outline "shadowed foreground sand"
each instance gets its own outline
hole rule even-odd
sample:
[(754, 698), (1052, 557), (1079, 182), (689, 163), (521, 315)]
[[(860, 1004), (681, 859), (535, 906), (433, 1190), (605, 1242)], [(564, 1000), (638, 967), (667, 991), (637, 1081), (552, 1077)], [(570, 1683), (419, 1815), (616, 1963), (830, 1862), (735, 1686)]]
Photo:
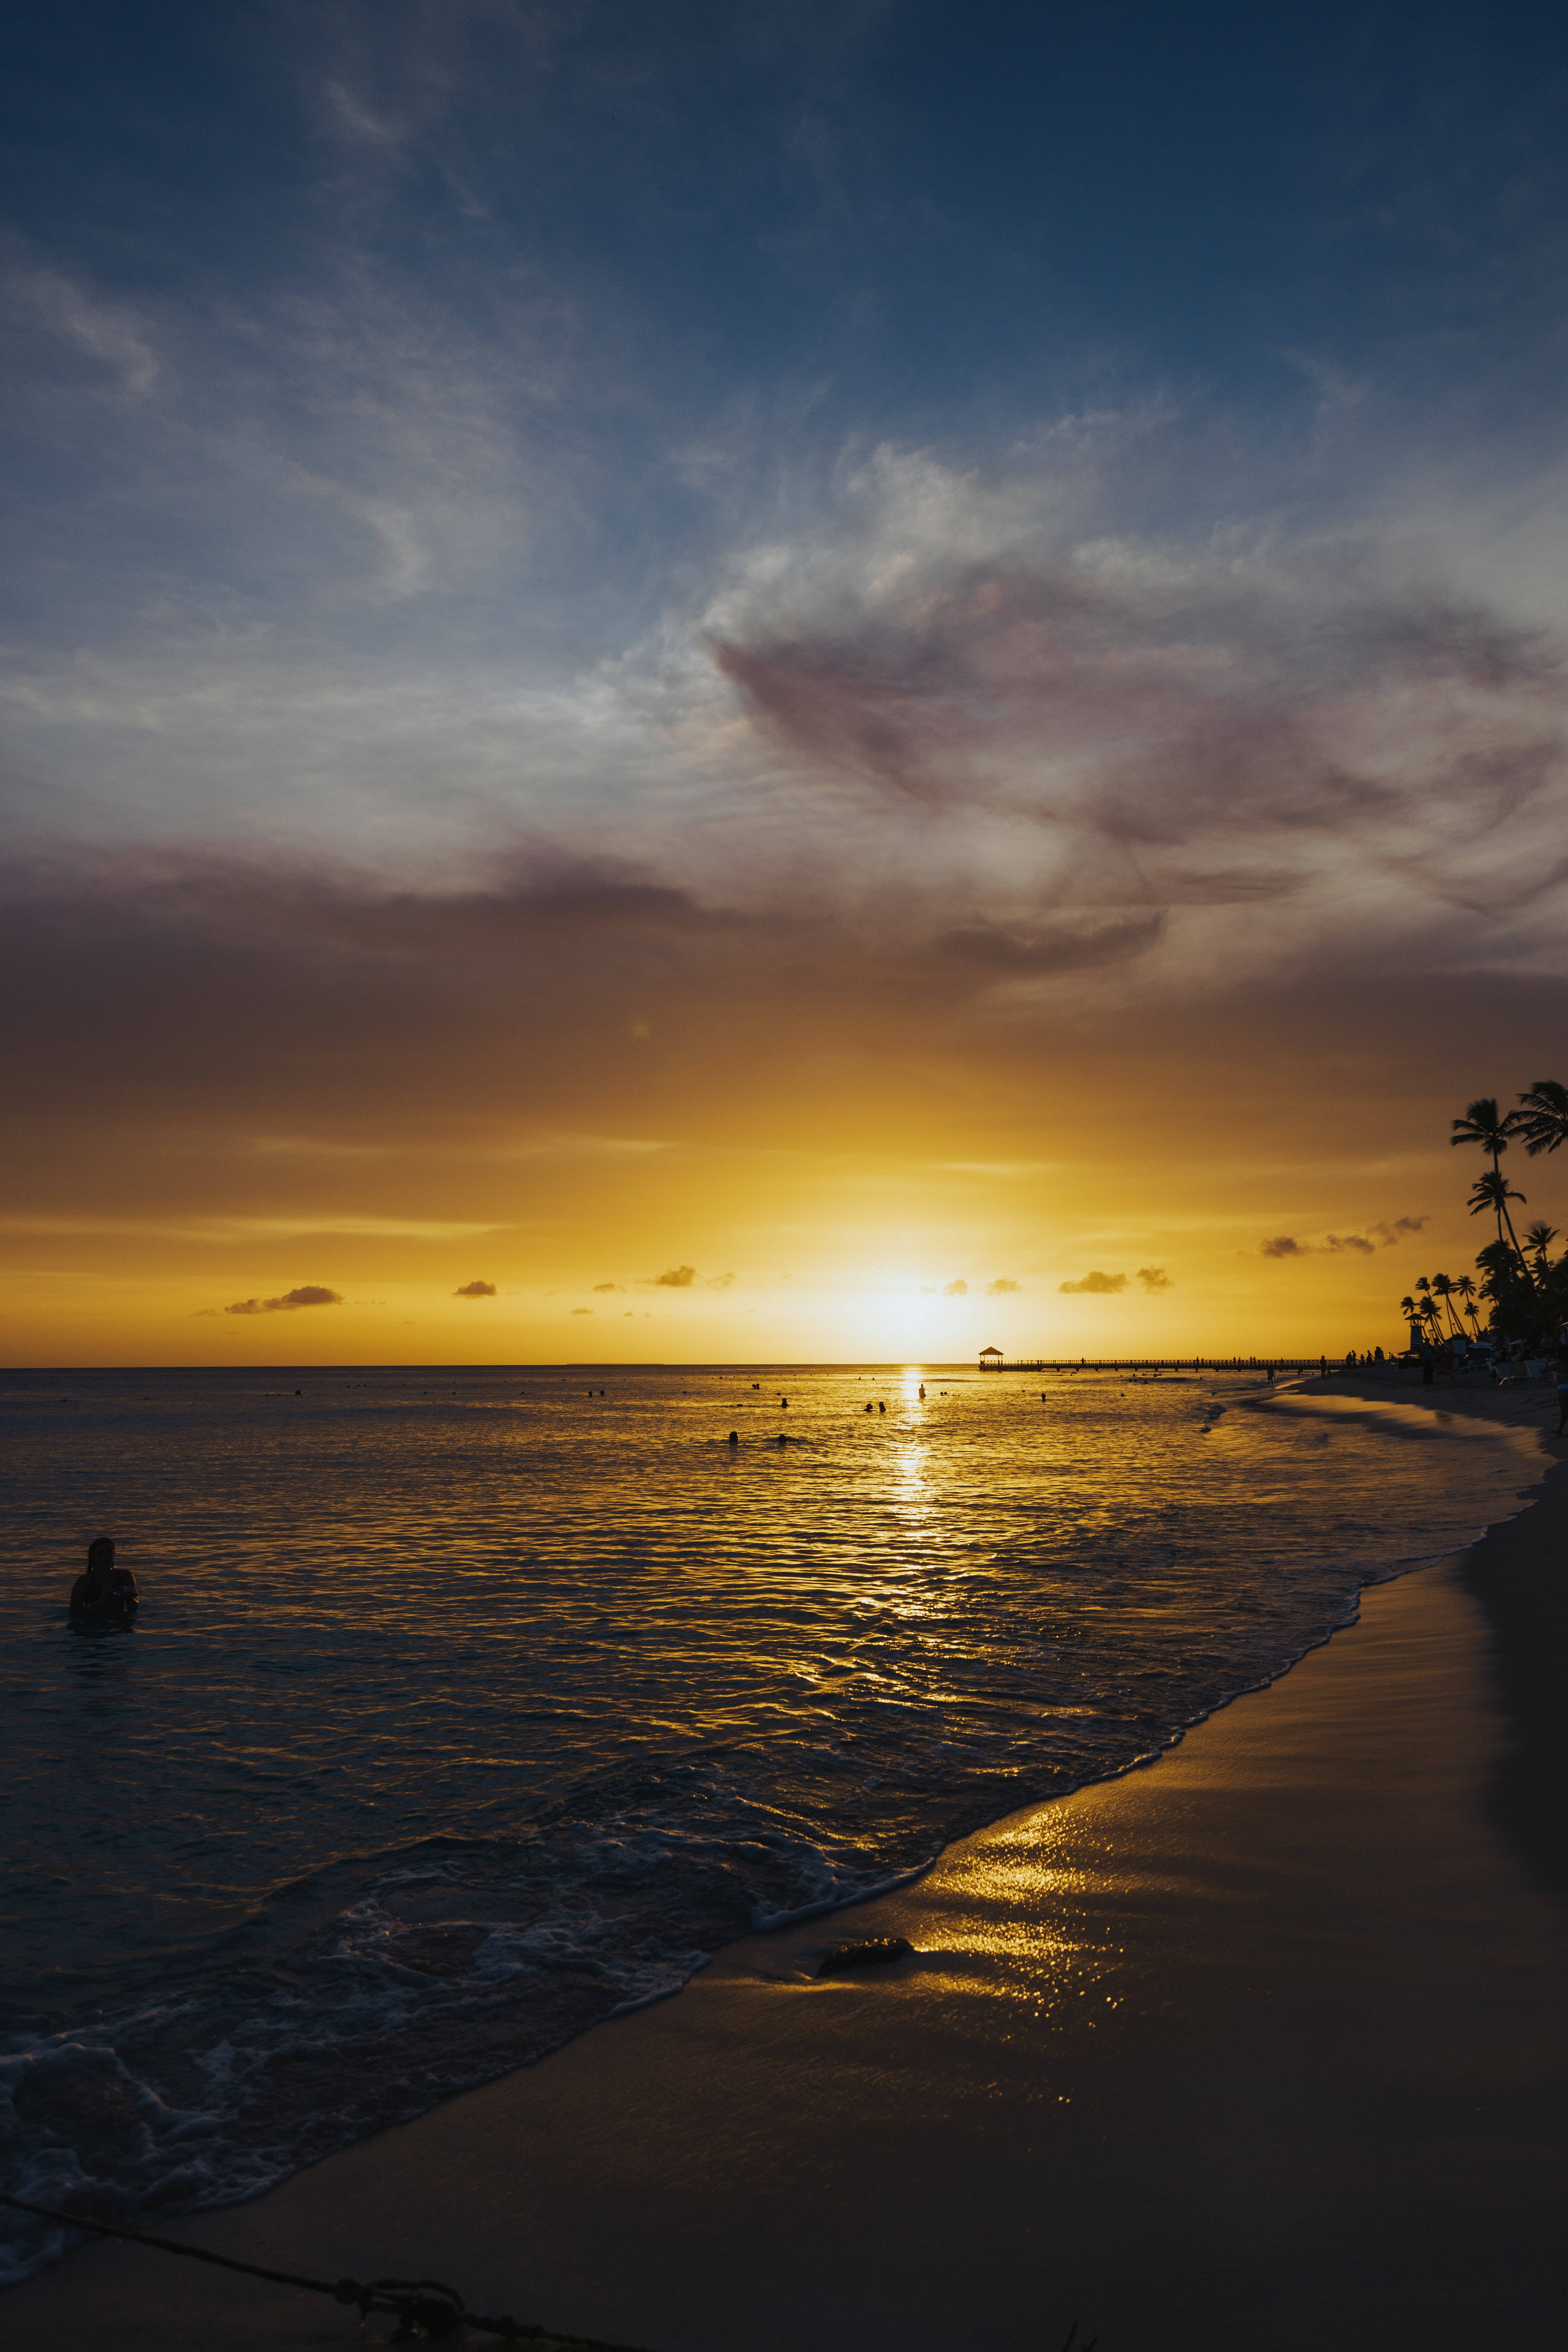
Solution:
[[(473, 2305), (676, 2352), (1055, 2352), (1075, 2316), (1108, 2352), (1321, 2352), (1329, 2346), (1528, 2351), (1560, 2343), (1568, 1919), (1541, 1867), (1540, 1843), (1514, 1835), (1498, 1797), (1525, 1736), (1511, 1727), (1480, 1591), (1509, 1591), (1536, 1626), (1561, 1625), (1568, 1494), (1557, 1471), (1540, 1504), (1466, 1556), (1366, 1594), (1363, 1620), (1268, 1691), (1236, 1702), (1154, 1768), (1019, 1814), (952, 1849), (918, 1886), (829, 1920), (734, 1947), (674, 2000), (602, 2027), (546, 2062), (311, 2169), (255, 2205), (172, 2226), (172, 2233), (246, 2259), (331, 2274), (432, 2273), (458, 2284)], [(352, 2344), (354, 2313), (132, 2249), (83, 2252), (0, 2305), (16, 2352), (208, 2352)], [(909, 1936), (919, 1954), (892, 1971), (815, 1983), (811, 1972), (829, 1941), (873, 1932)], [(1511, 1419), (1539, 1412), (1501, 1399), (1473, 1406)]]

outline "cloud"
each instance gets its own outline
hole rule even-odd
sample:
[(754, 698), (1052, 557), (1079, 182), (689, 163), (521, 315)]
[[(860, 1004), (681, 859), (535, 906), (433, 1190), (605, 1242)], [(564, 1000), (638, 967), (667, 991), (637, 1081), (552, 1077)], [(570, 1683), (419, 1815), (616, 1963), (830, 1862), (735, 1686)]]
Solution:
[(943, 1295), (950, 1297), (963, 1297), (967, 1295), (969, 1286), (964, 1279), (958, 1278), (944, 1286)]
[(615, 1293), (622, 1290), (624, 1286), (612, 1282), (608, 1281), (592, 1286), (595, 1294)]
[(732, 1286), (736, 1279), (735, 1274), (731, 1271), (718, 1276), (706, 1278), (704, 1286), (715, 1290), (723, 1291)]
[[(1289, 1236), (1279, 1236), (1265, 1242), (1261, 1247), (1261, 1255), (1271, 1258), (1300, 1257), (1313, 1254), (1373, 1255), (1376, 1254), (1376, 1243), (1363, 1235), (1352, 1234), (1342, 1235), (1328, 1233), (1321, 1244), (1300, 1242)], [(1372, 1233), (1395, 1239), (1402, 1230), (1418, 1231), (1426, 1219), (1402, 1220), (1394, 1227), (1371, 1227)]]
[(650, 1278), (651, 1286), (680, 1289), (692, 1287), (697, 1279), (696, 1269), (688, 1264), (667, 1269), (656, 1277)]
[[(1378, 877), (1364, 904), (1366, 929), (1419, 930), (1447, 908), (1464, 927), (1508, 913), (1540, 921), (1568, 874), (1562, 836), (1563, 648), (1555, 636), (1419, 566), (1364, 530), (1289, 540), (1245, 526), (1183, 545), (1094, 527), (1092, 467), (959, 470), (927, 452), (882, 446), (843, 480), (837, 511), (795, 538), (759, 546), (706, 616), (713, 656), (764, 754), (803, 790), (835, 794), (864, 837), (898, 841), (940, 821), (956, 888), (980, 902), (932, 935), (931, 953), (1005, 977), (1125, 967), (1201, 934), (1181, 910), (1276, 908), (1270, 926), (1239, 918), (1226, 928), (1262, 963), (1336, 931), (1323, 896), (1352, 866)], [(1134, 433), (1110, 423), (1099, 463), (1140, 466)], [(989, 887), (975, 887), (990, 848)]]
[(1368, 1231), (1384, 1246), (1394, 1246), (1403, 1237), (1417, 1235), (1430, 1220), (1428, 1215), (1416, 1217), (1403, 1216), (1389, 1223), (1380, 1222), (1369, 1225)]
[(1072, 1295), (1116, 1295), (1126, 1289), (1129, 1278), (1124, 1273), (1113, 1276), (1099, 1271), (1091, 1271), (1079, 1280), (1064, 1282), (1058, 1286), (1059, 1293)]
[(1023, 1286), (1017, 1282), (1008, 1278), (999, 1277), (985, 1286), (985, 1296), (995, 1297), (1017, 1293)]
[(159, 373), (159, 362), (147, 340), (143, 324), (127, 306), (101, 301), (56, 270), (14, 268), (0, 285), (0, 302), (16, 325), (31, 326), (117, 373), (125, 390), (136, 395), (148, 393)]
[(1146, 1293), (1151, 1295), (1164, 1291), (1173, 1286), (1171, 1279), (1163, 1268), (1148, 1266), (1137, 1269), (1137, 1277)]
[(307, 1307), (341, 1305), (346, 1303), (341, 1295), (322, 1286), (307, 1285), (300, 1286), (284, 1295), (266, 1299), (252, 1298), (231, 1305), (222, 1311), (231, 1315), (250, 1315), (294, 1310)]
[(578, 1307), (569, 1311), (574, 1316), (590, 1316), (595, 1311)]
[(452, 1296), (468, 1298), (495, 1297), (498, 1294), (496, 1285), (481, 1279), (475, 1279), (456, 1290)]

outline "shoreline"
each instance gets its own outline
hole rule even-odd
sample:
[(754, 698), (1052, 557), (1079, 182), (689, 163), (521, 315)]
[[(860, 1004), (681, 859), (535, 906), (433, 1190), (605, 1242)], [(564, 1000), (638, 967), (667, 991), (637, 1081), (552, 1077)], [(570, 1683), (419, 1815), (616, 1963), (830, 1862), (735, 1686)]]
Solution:
[[(739, 2352), (740, 2347), (986, 2344), (1016, 2332), (1058, 2344), (1075, 2317), (1111, 2352), (1226, 2343), (1290, 2350), (1366, 2335), (1385, 2346), (1550, 2342), (1548, 2263), (1565, 2138), (1537, 2071), (1568, 2060), (1554, 1993), (1568, 1924), (1547, 1887), (1568, 1887), (1544, 1702), (1561, 1689), (1568, 1486), (1550, 1469), (1539, 1499), (1451, 1559), (1363, 1590), (1361, 1616), (1262, 1689), (1230, 1702), (1148, 1765), (1013, 1814), (950, 1847), (913, 1885), (731, 1947), (671, 2000), (604, 2023), (548, 2058), (298, 2174), (258, 2201), (170, 2225), (194, 2245), (326, 2276), (427, 2270), (453, 2279), (477, 2306), (685, 2352)], [(93, 2331), (132, 2352), (352, 2342), (353, 2313), (136, 2249), (89, 2247), (5, 2295), (18, 2345), (62, 2348)], [(1439, 1392), (1341, 1376), (1312, 1394), (1418, 1403), (1526, 1427), (1539, 1391)], [(918, 1954), (890, 1972), (816, 1982), (821, 1952), (846, 1935), (907, 1935)]]

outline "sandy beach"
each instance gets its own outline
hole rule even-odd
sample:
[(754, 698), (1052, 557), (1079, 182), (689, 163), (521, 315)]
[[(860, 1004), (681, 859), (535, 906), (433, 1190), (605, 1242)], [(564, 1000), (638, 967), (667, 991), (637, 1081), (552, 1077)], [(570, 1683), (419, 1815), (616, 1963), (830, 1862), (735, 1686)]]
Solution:
[[(601, 2027), (544, 2062), (314, 2168), (253, 2205), (170, 2225), (170, 2234), (244, 2259), (329, 2276), (426, 2273), (451, 2280), (475, 2306), (668, 2352), (920, 2352), (1012, 2344), (1054, 2352), (1074, 2321), (1107, 2352), (1306, 2352), (1329, 2346), (1542, 2347), (1559, 2341), (1568, 1941), (1560, 1731), (1568, 1491), (1557, 1467), (1532, 1505), (1467, 1553), (1366, 1592), (1361, 1619), (1271, 1686), (1217, 1713), (1155, 1766), (1017, 1813), (953, 1848), (915, 1885), (848, 1912), (732, 1947), (675, 1999)], [(164, 2352), (352, 2344), (355, 2313), (132, 2248), (90, 2247), (5, 2298), (10, 2341), (33, 2352)], [(1329, 1391), (1552, 1427), (1555, 1404), (1542, 1390), (1469, 1394), (1334, 1380)], [(917, 1951), (893, 1969), (817, 1981), (827, 1946), (857, 1935), (907, 1936)]]

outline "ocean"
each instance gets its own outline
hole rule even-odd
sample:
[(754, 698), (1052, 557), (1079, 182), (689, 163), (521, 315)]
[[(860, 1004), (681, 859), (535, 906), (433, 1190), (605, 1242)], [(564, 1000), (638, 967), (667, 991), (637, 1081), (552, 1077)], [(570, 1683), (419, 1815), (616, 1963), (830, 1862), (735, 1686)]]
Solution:
[[(620, 2010), (669, 1993), (734, 1937), (885, 1887), (988, 1820), (1152, 1757), (1217, 1705), (1271, 1678), (1355, 1614), (1360, 1587), (1457, 1548), (1518, 1509), (1544, 1460), (1534, 1438), (1405, 1405), (1268, 1391), (1236, 1373), (1179, 1380), (855, 1367), (0, 1373), (5, 1488), (0, 2169), (13, 2193), (106, 2220), (149, 2221), (252, 2194), (325, 2153), (539, 2056)], [(72, 1628), (65, 1600), (97, 1534), (111, 1534), (144, 1592), (133, 1627)], [(21, 2276), (59, 2250), (58, 2231), (0, 2215), (0, 2281)]]

